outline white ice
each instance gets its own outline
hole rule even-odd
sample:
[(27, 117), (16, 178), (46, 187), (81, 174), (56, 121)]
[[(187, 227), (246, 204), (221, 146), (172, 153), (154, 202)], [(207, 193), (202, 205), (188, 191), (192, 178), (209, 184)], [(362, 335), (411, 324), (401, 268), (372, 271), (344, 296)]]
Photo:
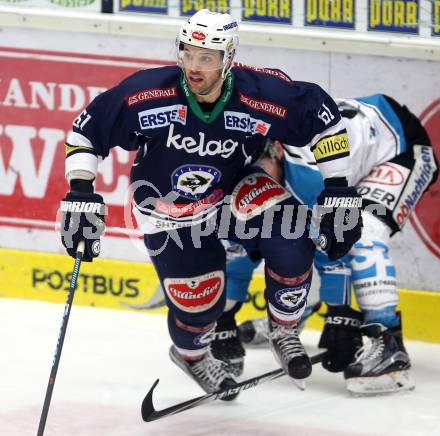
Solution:
[[(408, 341), (407, 346), (412, 359), (416, 390), (408, 393), (366, 398), (352, 398), (346, 391), (342, 375), (328, 373), (315, 364), (305, 392), (301, 392), (285, 376), (242, 393), (236, 401), (229, 403), (218, 401), (151, 423), (143, 423), (140, 413), (142, 399), (156, 378), (161, 378), (155, 393), (155, 408), (160, 409), (202, 394), (200, 388), (168, 359), (169, 340), (164, 316), (80, 307), (73, 305), (45, 431), (46, 436), (196, 436), (235, 435), (270, 436), (293, 435), (297, 436), (400, 435), (440, 435), (440, 346)], [(64, 309), (62, 305), (0, 298), (0, 436), (36, 435), (56, 342)], [(250, 377), (276, 368), (275, 360), (268, 349), (248, 350), (244, 377)], [(305, 331), (302, 338), (312, 354), (316, 352), (317, 332)]]

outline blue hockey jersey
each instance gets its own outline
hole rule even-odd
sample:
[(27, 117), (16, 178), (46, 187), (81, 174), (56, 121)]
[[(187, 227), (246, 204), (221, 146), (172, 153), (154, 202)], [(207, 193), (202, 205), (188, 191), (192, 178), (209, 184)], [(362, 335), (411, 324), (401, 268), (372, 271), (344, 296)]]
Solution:
[(106, 158), (112, 146), (138, 152), (131, 173), (135, 217), (145, 234), (195, 224), (214, 214), (226, 195), (231, 193), (242, 168), (258, 159), (264, 148), (267, 138), (275, 138), (292, 145), (311, 148), (323, 177), (338, 177), (347, 175), (348, 139), (335, 102), (317, 85), (304, 82), (294, 82), (279, 70), (262, 69), (238, 65), (232, 69), (225, 79), (221, 96), (211, 113), (204, 113), (191, 92), (179, 67), (173, 66), (139, 71), (118, 85), (95, 98), (73, 123), (73, 129), (67, 139), (66, 175), (69, 180), (73, 178), (93, 178), (96, 174), (98, 157)]

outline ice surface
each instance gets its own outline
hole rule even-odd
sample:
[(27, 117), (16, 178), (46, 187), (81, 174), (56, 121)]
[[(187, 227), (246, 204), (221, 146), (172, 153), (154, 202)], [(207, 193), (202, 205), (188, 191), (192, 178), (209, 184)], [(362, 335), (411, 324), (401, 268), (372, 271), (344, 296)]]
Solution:
[[(161, 378), (155, 393), (155, 408), (161, 409), (204, 393), (168, 359), (169, 340), (164, 316), (80, 307), (73, 306), (45, 432), (47, 436), (209, 436), (222, 435), (281, 436), (409, 435), (440, 435), (440, 346), (414, 342), (406, 342), (413, 362), (413, 376), (416, 382), (416, 390), (410, 393), (368, 398), (353, 398), (347, 393), (342, 375), (328, 373), (316, 364), (305, 392), (300, 392), (286, 376), (242, 393), (236, 401), (228, 403), (218, 401), (151, 423), (143, 423), (140, 413), (142, 399), (156, 378)], [(56, 342), (63, 312), (63, 305), (0, 298), (0, 436), (36, 435)], [(248, 378), (276, 368), (276, 363), (269, 349), (248, 350), (244, 376)], [(317, 332), (305, 331), (302, 337), (310, 352), (316, 352)]]

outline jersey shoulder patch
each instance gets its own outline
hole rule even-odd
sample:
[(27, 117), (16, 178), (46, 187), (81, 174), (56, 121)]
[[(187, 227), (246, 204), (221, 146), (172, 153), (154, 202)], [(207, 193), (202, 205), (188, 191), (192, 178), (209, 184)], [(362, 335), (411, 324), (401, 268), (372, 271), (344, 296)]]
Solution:
[(160, 100), (178, 97), (178, 86), (180, 74), (180, 68), (176, 66), (167, 66), (165, 67), (155, 68), (138, 71), (124, 80), (118, 87), (123, 91), (125, 104), (129, 107), (135, 106), (142, 103), (154, 102)]

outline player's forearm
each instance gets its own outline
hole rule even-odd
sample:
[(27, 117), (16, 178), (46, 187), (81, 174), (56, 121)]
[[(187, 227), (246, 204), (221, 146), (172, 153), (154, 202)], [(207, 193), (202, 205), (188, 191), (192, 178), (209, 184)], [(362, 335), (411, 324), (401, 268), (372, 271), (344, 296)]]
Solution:
[(349, 163), (350, 161), (348, 156), (342, 157), (329, 161), (318, 163), (317, 161), (317, 165), (324, 180), (339, 178), (344, 178), (348, 181), (351, 175), (350, 170)]
[(90, 183), (95, 179), (98, 165), (98, 157), (90, 141), (84, 136), (75, 132), (71, 132), (68, 136), (66, 143), (66, 151), (65, 174), (66, 179), (72, 185), (72, 181), (79, 180)]

